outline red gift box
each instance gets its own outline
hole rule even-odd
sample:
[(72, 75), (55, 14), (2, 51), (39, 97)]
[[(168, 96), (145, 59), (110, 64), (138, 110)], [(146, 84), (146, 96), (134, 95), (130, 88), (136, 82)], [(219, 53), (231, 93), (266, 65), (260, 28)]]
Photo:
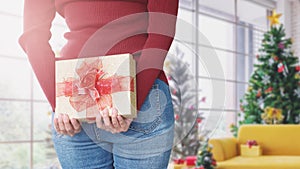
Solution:
[(197, 158), (197, 156), (187, 156), (186, 159), (186, 165), (189, 166), (195, 166)]

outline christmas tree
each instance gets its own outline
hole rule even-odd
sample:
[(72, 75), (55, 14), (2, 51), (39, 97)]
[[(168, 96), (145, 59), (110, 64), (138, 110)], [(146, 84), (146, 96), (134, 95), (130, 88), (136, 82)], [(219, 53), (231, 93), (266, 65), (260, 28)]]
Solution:
[(217, 164), (215, 159), (213, 157), (213, 153), (212, 155), (211, 151), (213, 147), (210, 145), (209, 144), (207, 139), (203, 144), (201, 148), (198, 153), (196, 164), (196, 168), (193, 169), (213, 169), (215, 168)]
[[(165, 67), (168, 78), (171, 93), (172, 97), (172, 101), (174, 109), (175, 119), (175, 136), (174, 145), (172, 153), (172, 159), (183, 159), (187, 156), (196, 155), (200, 145), (199, 139), (200, 135), (199, 128), (198, 128), (203, 118), (196, 108), (196, 98), (194, 78), (191, 73), (188, 64), (184, 60), (184, 53), (176, 46), (174, 56), (169, 56), (165, 63)], [(206, 101), (204, 96), (198, 103)]]
[[(270, 30), (265, 33), (263, 39), (261, 48), (259, 49), (259, 53), (256, 57), (259, 64), (254, 64), (255, 70), (250, 79), (249, 86), (241, 102), (240, 108), (243, 113), (244, 119), (238, 123), (243, 124), (277, 124), (281, 123), (286, 124), (295, 124), (299, 123), (300, 103), (300, 86), (299, 82), (300, 76), (300, 67), (298, 64), (298, 58), (294, 56), (294, 54), (291, 48), (292, 44), (292, 38), (285, 38), (285, 31), (283, 25), (279, 23), (279, 17), (282, 16), (274, 11), (268, 18), (271, 24)], [(232, 126), (232, 131), (236, 131), (236, 126)]]

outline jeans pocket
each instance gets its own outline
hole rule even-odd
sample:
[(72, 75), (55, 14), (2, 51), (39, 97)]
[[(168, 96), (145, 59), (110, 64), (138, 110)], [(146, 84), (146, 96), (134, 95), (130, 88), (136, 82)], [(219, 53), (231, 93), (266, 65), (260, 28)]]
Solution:
[(149, 133), (155, 129), (161, 122), (161, 118), (160, 99), (159, 101), (161, 90), (160, 92), (159, 85), (155, 83), (150, 91), (143, 104), (141, 109), (138, 113), (138, 114), (137, 118), (133, 120), (133, 121), (129, 127), (129, 131), (130, 130), (137, 132), (140, 132), (145, 134)]
[(144, 123), (138, 122), (133, 121), (130, 126), (129, 129), (130, 130), (137, 132), (138, 132), (142, 133), (147, 134), (153, 131), (161, 122), (162, 121), (160, 117), (158, 117), (153, 121), (148, 123)]

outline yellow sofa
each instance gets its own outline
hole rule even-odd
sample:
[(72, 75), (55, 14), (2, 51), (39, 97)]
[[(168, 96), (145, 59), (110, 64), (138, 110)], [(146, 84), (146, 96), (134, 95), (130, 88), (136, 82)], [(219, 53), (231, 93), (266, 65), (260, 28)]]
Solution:
[[(212, 139), (208, 142), (214, 146), (212, 152), (214, 157), (217, 161), (218, 169), (300, 169), (300, 125), (242, 125), (239, 129), (237, 138), (226, 138)], [(256, 140), (258, 144), (262, 147), (262, 155), (255, 157), (245, 157), (240, 155), (240, 144), (246, 144), (247, 140)]]

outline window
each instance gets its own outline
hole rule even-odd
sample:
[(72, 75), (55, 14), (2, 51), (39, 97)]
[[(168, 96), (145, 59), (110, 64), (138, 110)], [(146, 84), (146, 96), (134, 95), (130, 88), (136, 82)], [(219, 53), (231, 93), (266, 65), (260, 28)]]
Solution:
[(206, 97), (206, 102), (197, 103), (198, 112), (203, 112), (205, 119), (201, 127), (203, 130), (210, 131), (210, 136), (214, 137), (227, 136), (231, 135), (229, 128), (230, 124), (236, 123), (239, 111), (239, 101), (244, 94), (248, 84), (248, 80), (253, 70), (253, 66), (258, 49), (260, 45), (263, 33), (267, 30), (267, 15), (269, 8), (250, 1), (242, 0), (239, 1), (235, 0), (180, 0), (179, 18), (191, 24), (193, 28), (187, 27), (187, 30), (182, 28), (185, 23), (178, 24), (177, 34), (183, 34), (183, 32), (190, 32), (191, 36), (186, 36), (181, 39), (176, 39), (172, 46), (171, 52), (175, 53), (176, 46), (185, 53), (184, 61), (188, 63), (192, 74), (195, 78), (196, 91), (198, 95), (197, 99), (200, 100), (203, 96)]
[(292, 8), (291, 11), (292, 15), (291, 16), (291, 20), (292, 36), (294, 39), (293, 43), (294, 43), (295, 55), (296, 56), (300, 57), (300, 26), (299, 22), (300, 16), (300, 1), (292, 1), (291, 4)]
[[(0, 5), (0, 19), (2, 23), (0, 35), (0, 60), (1, 64), (0, 71), (1, 80), (0, 85), (0, 120), (1, 124), (0, 133), (0, 151), (2, 154), (0, 158), (0, 168), (14, 168), (18, 169), (25, 168), (48, 168), (57, 166), (58, 163), (53, 148), (51, 148), (52, 143), (48, 141), (51, 137), (49, 125), (50, 125), (50, 118), (49, 113), (51, 109), (37, 81), (27, 60), (26, 56), (21, 48), (18, 44), (18, 39), (22, 32), (23, 1), (17, 0), (11, 0)], [(64, 40), (61, 35), (67, 28), (63, 25), (60, 18), (56, 17), (52, 28), (53, 34), (51, 41), (54, 51), (58, 51), (64, 42)]]

